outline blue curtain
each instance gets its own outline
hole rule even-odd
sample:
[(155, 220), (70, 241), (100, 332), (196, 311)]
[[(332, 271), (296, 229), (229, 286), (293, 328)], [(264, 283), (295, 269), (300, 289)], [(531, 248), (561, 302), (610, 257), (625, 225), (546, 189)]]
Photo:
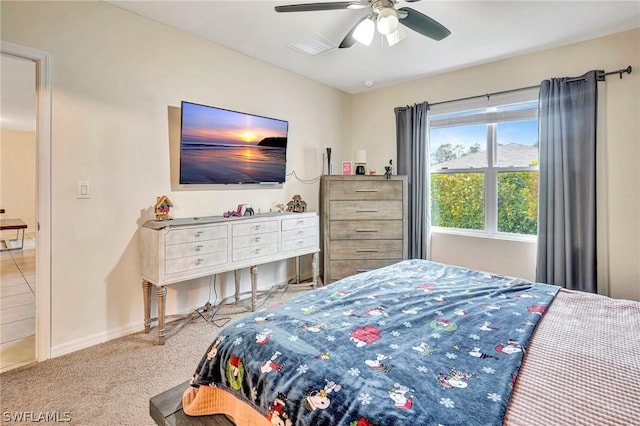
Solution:
[(579, 78), (555, 78), (541, 82), (539, 98), (539, 148), (540, 152), (539, 175), (538, 235), (536, 281), (560, 285), (570, 289), (596, 293), (597, 287), (596, 238), (596, 155), (597, 81), (604, 78), (602, 71), (592, 71)]
[(429, 232), (430, 225), (429, 186), (430, 182), (429, 167), (428, 118), (429, 105), (426, 101), (412, 106), (400, 107), (395, 108), (397, 147), (397, 174), (402, 175), (407, 175), (408, 185), (408, 258), (429, 259)]

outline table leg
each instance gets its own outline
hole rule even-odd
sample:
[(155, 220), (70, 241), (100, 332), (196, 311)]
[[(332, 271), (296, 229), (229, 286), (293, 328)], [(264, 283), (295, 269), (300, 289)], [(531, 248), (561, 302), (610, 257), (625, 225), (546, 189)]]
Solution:
[(257, 266), (252, 266), (250, 267), (251, 289), (251, 309), (254, 313), (256, 306), (257, 284)]
[(299, 284), (300, 282), (300, 256), (296, 256), (295, 259), (296, 277), (296, 284)]
[(317, 285), (318, 269), (318, 258), (319, 260), (318, 252), (314, 252), (312, 256), (312, 287), (315, 289)]
[(238, 269), (234, 270), (235, 292), (235, 302), (236, 306), (239, 302), (240, 286), (240, 271), (241, 270)]
[(157, 288), (158, 322), (158, 345), (164, 345), (165, 329), (165, 317), (166, 295), (167, 290), (165, 286), (158, 286)]
[(146, 280), (142, 280), (143, 295), (144, 311), (144, 330), (145, 334), (150, 333), (151, 326), (150, 325), (150, 310), (151, 292), (151, 288), (152, 284)]

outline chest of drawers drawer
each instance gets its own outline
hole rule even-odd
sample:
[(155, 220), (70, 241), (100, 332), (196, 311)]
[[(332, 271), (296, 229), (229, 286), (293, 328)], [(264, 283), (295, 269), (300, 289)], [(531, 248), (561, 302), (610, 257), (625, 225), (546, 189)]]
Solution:
[(256, 223), (241, 223), (232, 225), (232, 234), (234, 239), (241, 236), (253, 235), (274, 232), (278, 232), (279, 225), (278, 221), (272, 220), (274, 221), (263, 221)]
[(399, 261), (398, 259), (376, 259), (372, 260), (360, 260), (356, 261), (352, 260), (330, 260), (330, 273), (329, 280), (331, 281), (338, 280), (351, 275), (368, 271), (390, 265)]
[(308, 217), (302, 217), (294, 219), (286, 219), (282, 220), (282, 232), (287, 231), (299, 229), (312, 228), (317, 228), (318, 224), (318, 216)]
[(331, 240), (346, 239), (359, 239), (373, 240), (380, 239), (402, 239), (403, 235), (402, 220), (369, 220), (365, 221), (359, 220), (333, 220), (329, 222), (329, 235)]
[(194, 256), (203, 256), (211, 253), (226, 252), (227, 248), (227, 238), (222, 239), (218, 239), (169, 245), (165, 246), (165, 259), (169, 260), (183, 257)]
[(256, 259), (262, 257), (268, 256), (274, 253), (278, 253), (278, 245), (276, 241), (272, 243), (255, 245), (243, 248), (234, 249), (232, 253), (232, 261), (236, 262), (251, 259)]
[(359, 179), (343, 181), (335, 181), (331, 183), (331, 187), (328, 196), (330, 200), (403, 200), (403, 194), (402, 186), (397, 184), (397, 181), (390, 181), (377, 179), (371, 180), (365, 179)]
[(367, 201), (355, 201), (337, 200), (328, 202), (331, 213), (330, 220), (351, 220), (394, 219), (402, 219), (403, 215), (403, 206), (402, 201), (397, 200), (387, 201), (389, 200)]
[(256, 247), (268, 244), (276, 243), (279, 235), (275, 232), (270, 232), (268, 233), (263, 233), (250, 235), (234, 236), (232, 243), (234, 250), (238, 249)]
[(312, 228), (307, 228), (293, 229), (287, 230), (282, 232), (282, 242), (293, 240), (304, 238), (313, 237), (317, 236), (317, 226)]
[(170, 229), (165, 236), (165, 244), (168, 245), (200, 241), (223, 238), (227, 238), (227, 226), (223, 225), (213, 225), (211, 226), (207, 226), (193, 227), (181, 229)]
[(337, 240), (332, 242), (332, 249), (330, 256), (330, 260), (347, 259), (403, 259), (402, 240), (377, 240), (373, 241), (363, 240)]
[(191, 256), (165, 260), (165, 274), (168, 275), (212, 267), (213, 266), (224, 264), (227, 262), (227, 253), (226, 250), (222, 252), (210, 253), (202, 255)]

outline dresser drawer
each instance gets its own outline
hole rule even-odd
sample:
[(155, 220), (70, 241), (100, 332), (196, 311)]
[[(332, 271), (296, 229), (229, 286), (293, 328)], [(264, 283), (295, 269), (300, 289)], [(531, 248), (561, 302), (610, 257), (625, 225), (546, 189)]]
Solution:
[(370, 240), (371, 239), (403, 239), (403, 220), (332, 220), (329, 224), (329, 233), (331, 240), (348, 239)]
[(305, 228), (288, 230), (282, 232), (282, 241), (292, 240), (309, 237), (313, 237), (317, 235), (318, 228)]
[(278, 246), (276, 242), (271, 244), (266, 244), (237, 249), (234, 248), (232, 255), (234, 262), (257, 258), (275, 254), (278, 253)]
[(165, 248), (165, 258), (169, 260), (183, 257), (204, 255), (204, 254), (220, 252), (224, 251), (226, 254), (227, 246), (227, 238), (222, 239), (206, 240), (205, 241), (168, 245)]
[(332, 242), (332, 249), (330, 255), (330, 260), (363, 259), (403, 259), (403, 253), (402, 240), (337, 240)]
[(232, 231), (233, 237), (251, 235), (278, 231), (278, 221), (267, 221), (255, 223), (241, 223), (232, 225)]
[(318, 225), (318, 219), (317, 215), (312, 217), (303, 217), (295, 219), (282, 219), (282, 230), (284, 231), (305, 228), (316, 228)]
[(237, 249), (255, 247), (263, 245), (272, 243), (276, 243), (278, 239), (278, 234), (275, 232), (268, 233), (258, 233), (250, 235), (234, 236), (232, 241), (233, 249)]
[(165, 261), (165, 274), (167, 275), (205, 268), (217, 265), (225, 264), (227, 261), (227, 254), (225, 250), (224, 252), (211, 253), (168, 260)]
[(403, 206), (402, 201), (398, 200), (390, 201), (356, 201), (336, 200), (330, 202), (330, 220), (361, 220), (384, 219), (402, 219), (403, 215)]
[(330, 274), (329, 281), (338, 280), (351, 275), (372, 270), (393, 264), (401, 260), (402, 259), (382, 259), (380, 260), (336, 260), (330, 262)]
[(316, 244), (317, 240), (315, 236), (310, 236), (310, 237), (285, 240), (282, 241), (281, 246), (283, 252), (301, 249), (305, 248), (309, 248), (316, 247), (317, 243)]
[(330, 200), (403, 200), (403, 187), (401, 181), (387, 180), (368, 180), (365, 178), (362, 180), (338, 181), (332, 181), (330, 187), (328, 196)]
[(165, 236), (165, 244), (168, 245), (207, 240), (223, 238), (227, 237), (227, 225), (215, 225), (213, 226), (201, 226), (196, 228), (176, 229), (172, 229), (167, 232)]

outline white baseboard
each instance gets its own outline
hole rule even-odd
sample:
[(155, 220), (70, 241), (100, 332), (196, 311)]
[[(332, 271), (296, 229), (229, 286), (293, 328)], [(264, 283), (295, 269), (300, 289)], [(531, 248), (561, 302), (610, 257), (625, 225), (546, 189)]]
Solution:
[(138, 321), (138, 322), (114, 329), (81, 338), (57, 345), (52, 345), (51, 350), (51, 358), (53, 358), (64, 355), (102, 343), (118, 338), (126, 336), (144, 330), (144, 321)]
[[(131, 324), (81, 338), (57, 345), (52, 345), (51, 350), (50, 357), (53, 358), (71, 353), (80, 350), (121, 337), (140, 332), (144, 330), (144, 320), (131, 323)], [(301, 274), (300, 278), (301, 282), (311, 280), (311, 273), (307, 274)], [(296, 278), (292, 277), (291, 279), (274, 285), (283, 285)], [(189, 311), (181, 314), (171, 314), (174, 315), (181, 315), (189, 313), (193, 311)]]

